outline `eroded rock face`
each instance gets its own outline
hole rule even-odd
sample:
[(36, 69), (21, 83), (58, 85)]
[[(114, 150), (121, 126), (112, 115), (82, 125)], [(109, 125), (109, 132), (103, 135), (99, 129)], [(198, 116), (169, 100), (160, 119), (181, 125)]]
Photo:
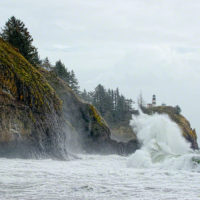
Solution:
[[(77, 139), (79, 144), (86, 152), (91, 153), (115, 153), (122, 154), (133, 153), (139, 146), (138, 142), (137, 142), (136, 138), (128, 143), (124, 143), (115, 141), (110, 138), (111, 134), (109, 127), (105, 121), (98, 112), (95, 107), (89, 104), (84, 102), (75, 94), (71, 90), (66, 83), (57, 77), (53, 72), (49, 72), (43, 69), (39, 70), (48, 81), (50, 85), (54, 88), (57, 94), (63, 102), (63, 114), (64, 118), (68, 121), (75, 130), (73, 134), (77, 135)], [(73, 145), (74, 144), (78, 148), (74, 141)]]
[[(64, 145), (65, 145), (66, 135), (62, 128), (64, 127), (61, 115), (62, 102), (57, 96), (53, 89), (42, 75), (17, 51), (1, 39), (0, 40), (0, 156), (13, 157), (24, 157), (22, 158), (40, 156), (63, 157), (67, 156)], [(64, 129), (69, 129), (66, 125)]]
[(51, 157), (56, 158), (63, 159), (67, 158), (67, 154), (65, 145), (66, 135), (62, 128), (63, 126), (59, 116), (54, 113), (47, 113), (49, 114), (41, 113), (37, 113), (33, 112), (30, 108), (22, 103), (15, 100), (7, 99), (4, 94), (0, 94), (0, 157), (19, 157), (23, 158), (36, 157)]
[(159, 113), (160, 114), (168, 114), (169, 117), (179, 126), (182, 131), (182, 133), (186, 140), (190, 142), (192, 150), (193, 149), (199, 149), (197, 141), (197, 137), (195, 129), (192, 129), (189, 122), (184, 116), (179, 113), (175, 107), (169, 106), (155, 106), (157, 107), (147, 108), (142, 108), (143, 112), (147, 114)]

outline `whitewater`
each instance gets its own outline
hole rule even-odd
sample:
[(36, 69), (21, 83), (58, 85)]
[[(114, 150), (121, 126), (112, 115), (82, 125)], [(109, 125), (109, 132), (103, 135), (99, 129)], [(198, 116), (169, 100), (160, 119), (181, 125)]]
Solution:
[(159, 115), (157, 114), (150, 116), (141, 113), (138, 117), (134, 117), (131, 123), (133, 130), (137, 132), (137, 136), (143, 146), (133, 154), (127, 157), (115, 155), (110, 155), (106, 156), (78, 154), (76, 159), (68, 161), (59, 161), (47, 159), (39, 160), (8, 159), (4, 158), (0, 158), (0, 200), (10, 200), (14, 199), (27, 200), (36, 200), (40, 199), (45, 200), (108, 200), (174, 200), (196, 200), (200, 199), (200, 156), (199, 151), (190, 150), (190, 146), (182, 136), (181, 131), (177, 125), (171, 121), (167, 115)]

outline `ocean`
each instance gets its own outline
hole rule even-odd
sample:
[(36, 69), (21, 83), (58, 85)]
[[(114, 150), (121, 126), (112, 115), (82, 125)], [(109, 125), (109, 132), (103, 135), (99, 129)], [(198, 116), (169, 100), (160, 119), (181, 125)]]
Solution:
[(143, 144), (140, 150), (138, 150), (133, 154), (128, 156), (110, 155), (97, 155), (77, 154), (77, 158), (66, 161), (53, 160), (49, 159), (14, 159), (0, 158), (0, 200), (196, 200), (200, 199), (200, 155), (199, 151), (194, 151), (190, 149), (189, 144), (182, 136), (179, 128), (165, 115), (157, 115), (149, 116), (142, 114), (138, 117), (132, 120), (133, 129), (137, 131), (139, 140)]

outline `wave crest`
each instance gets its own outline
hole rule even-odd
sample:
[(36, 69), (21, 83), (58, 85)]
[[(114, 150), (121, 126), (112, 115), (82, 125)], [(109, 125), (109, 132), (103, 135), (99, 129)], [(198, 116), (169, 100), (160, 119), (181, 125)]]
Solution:
[(200, 155), (199, 151), (193, 151), (190, 147), (190, 145), (182, 135), (181, 129), (179, 128), (177, 124), (172, 121), (167, 115), (162, 114), (158, 114), (148, 115), (142, 113), (136, 117), (132, 120), (131, 124), (134, 130), (137, 134), (137, 136), (142, 145), (142, 147), (129, 157), (128, 162), (128, 167), (145, 168), (154, 167), (163, 168), (188, 169), (196, 169), (200, 170)]

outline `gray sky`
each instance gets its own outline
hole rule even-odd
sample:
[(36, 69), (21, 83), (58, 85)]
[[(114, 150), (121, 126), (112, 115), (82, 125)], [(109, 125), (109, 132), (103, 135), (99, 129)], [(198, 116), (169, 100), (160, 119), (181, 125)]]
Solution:
[(200, 2), (199, 0), (55, 0), (0, 0), (0, 28), (4, 25), (8, 18), (13, 15), (23, 21), (28, 28), (34, 39), (34, 44), (37, 48), (42, 58), (48, 56), (52, 63), (61, 59), (69, 69), (74, 69), (82, 88), (92, 90), (99, 82), (108, 88), (114, 88), (119, 87), (121, 92), (126, 96), (135, 100), (141, 91), (147, 102), (151, 101), (151, 97), (154, 93), (157, 95), (158, 103), (165, 103), (169, 105), (180, 105), (185, 116), (190, 120), (192, 127), (197, 129), (200, 134), (199, 112), (200, 108)]

